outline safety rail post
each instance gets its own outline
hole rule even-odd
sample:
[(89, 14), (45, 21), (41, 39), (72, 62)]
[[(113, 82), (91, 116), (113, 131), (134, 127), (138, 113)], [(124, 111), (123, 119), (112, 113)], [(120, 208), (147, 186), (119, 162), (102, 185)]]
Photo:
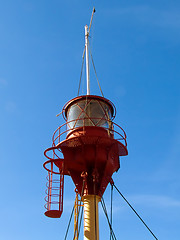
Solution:
[(59, 129), (59, 142), (57, 143), (60, 143), (60, 126)]
[(49, 204), (49, 209), (47, 210), (51, 210), (51, 204), (52, 190), (52, 184), (53, 170), (53, 162), (51, 162), (51, 169), (49, 181), (49, 189), (48, 193), (49, 199), (49, 203), (48, 206)]
[(63, 209), (63, 191), (64, 179), (64, 175), (62, 171), (60, 174), (60, 181), (59, 196), (59, 211), (61, 211), (62, 213)]
[(48, 176), (47, 179), (48, 181), (47, 186), (48, 190), (47, 188), (48, 191), (46, 192), (47, 194), (47, 210), (50, 210), (50, 191), (49, 193), (50, 189), (49, 187), (50, 183), (50, 172), (48, 172)]

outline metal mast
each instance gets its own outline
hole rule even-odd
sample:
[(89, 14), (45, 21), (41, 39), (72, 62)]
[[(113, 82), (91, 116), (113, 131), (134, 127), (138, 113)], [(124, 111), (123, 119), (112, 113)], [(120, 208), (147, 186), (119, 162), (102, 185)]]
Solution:
[[(126, 134), (122, 128), (112, 121), (115, 117), (116, 112), (115, 107), (111, 101), (103, 97), (94, 95), (90, 95), (90, 85), (89, 54), (89, 37), (93, 16), (95, 12), (95, 7), (93, 10), (89, 27), (85, 25), (85, 50), (83, 54), (86, 52), (86, 66), (87, 88), (87, 95), (79, 96), (68, 101), (63, 108), (62, 113), (66, 123), (62, 125), (54, 132), (52, 140), (53, 140), (52, 147), (45, 150), (44, 154), (48, 160), (44, 163), (44, 167), (48, 172), (48, 176), (46, 203), (46, 210), (45, 215), (54, 218), (60, 218), (63, 211), (63, 197), (64, 175), (70, 175), (75, 185), (84, 207), (84, 240), (99, 240), (99, 216), (98, 205), (114, 172), (118, 170), (120, 166), (119, 157), (128, 155), (127, 147)], [(79, 231), (78, 224), (78, 217), (79, 213), (78, 204), (78, 198), (76, 198), (75, 213), (74, 238), (78, 240)], [(51, 152), (52, 156), (48, 156)], [(58, 180), (55, 178), (59, 176)]]
[[(100, 197), (95, 195), (87, 195), (83, 197), (84, 209), (84, 240), (99, 240), (99, 222), (98, 205), (99, 200), (100, 202)], [(92, 23), (94, 12), (95, 14), (95, 8), (93, 8), (92, 14), (89, 27), (89, 29), (87, 25), (85, 27), (85, 41), (86, 61), (86, 70), (87, 90), (87, 95), (90, 95), (90, 79), (89, 60), (89, 34)]]
[(85, 42), (86, 58), (86, 71), (87, 87), (87, 95), (90, 95), (90, 79), (89, 64), (89, 52), (88, 48), (89, 42), (88, 38), (89, 34), (88, 30), (88, 26), (86, 24), (85, 29)]

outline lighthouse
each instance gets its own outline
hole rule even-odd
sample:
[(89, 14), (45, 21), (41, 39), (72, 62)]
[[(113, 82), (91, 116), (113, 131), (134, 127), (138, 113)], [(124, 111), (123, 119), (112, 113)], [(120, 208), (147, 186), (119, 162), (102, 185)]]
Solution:
[(67, 102), (62, 109), (62, 115), (64, 119), (64, 124), (59, 127), (54, 133), (52, 139), (52, 146), (46, 149), (44, 153), (47, 159), (44, 166), (48, 174), (47, 179), (46, 202), (45, 206), (46, 210), (45, 215), (48, 217), (57, 218), (61, 217), (63, 210), (63, 197), (64, 175), (69, 175), (74, 183), (77, 192), (82, 199), (84, 212), (84, 240), (99, 240), (99, 212), (98, 207), (102, 197), (109, 183), (111, 182), (112, 176), (120, 167), (120, 162), (119, 158), (128, 154), (127, 148), (126, 135), (125, 131), (114, 121), (116, 113), (116, 109), (113, 103), (108, 99), (103, 96), (92, 95), (93, 92), (90, 88), (89, 53), (89, 33), (95, 9), (93, 11), (89, 27), (85, 26), (86, 79), (87, 85), (87, 94), (75, 97)]

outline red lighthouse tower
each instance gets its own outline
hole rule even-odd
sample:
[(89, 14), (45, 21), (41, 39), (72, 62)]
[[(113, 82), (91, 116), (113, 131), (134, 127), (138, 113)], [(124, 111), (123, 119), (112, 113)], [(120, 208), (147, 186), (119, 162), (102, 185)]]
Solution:
[[(48, 178), (46, 204), (47, 211), (45, 213), (46, 216), (55, 218), (61, 216), (63, 209), (63, 193), (64, 175), (70, 175), (75, 185), (78, 192), (82, 197), (84, 205), (84, 239), (94, 240), (95, 239), (99, 239), (98, 216), (98, 204), (114, 172), (118, 170), (120, 166), (119, 159), (120, 156), (124, 156), (128, 154), (127, 149), (126, 135), (123, 129), (113, 121), (115, 117), (116, 111), (115, 107), (111, 101), (103, 97), (92, 95), (90, 93), (88, 43), (89, 31), (88, 26), (85, 26), (85, 38), (86, 60), (87, 86), (87, 95), (79, 96), (66, 103), (62, 111), (65, 123), (56, 130), (52, 139), (52, 147), (46, 149), (44, 154), (49, 159), (44, 164), (45, 169), (48, 171)], [(52, 154), (51, 158), (49, 155), (50, 151)]]

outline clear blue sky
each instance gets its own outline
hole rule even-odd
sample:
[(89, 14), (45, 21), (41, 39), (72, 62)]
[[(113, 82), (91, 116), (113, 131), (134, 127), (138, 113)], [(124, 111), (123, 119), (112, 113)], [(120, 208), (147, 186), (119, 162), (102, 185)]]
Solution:
[[(121, 158), (121, 169), (114, 176), (115, 183), (143, 218), (160, 240), (179, 240), (180, 206), (180, 79), (180, 2), (163, 0), (135, 1), (129, 0), (99, 1), (69, 0), (71, 1), (45, 0), (8, 0), (1, 1), (0, 8), (0, 141), (1, 182), (0, 213), (0, 240), (34, 240), (38, 239), (49, 240), (59, 240), (63, 239), (74, 199), (74, 187), (70, 179), (66, 176), (65, 183), (64, 212), (61, 219), (50, 219), (44, 216), (44, 195), (46, 180), (46, 172), (42, 166), (45, 159), (43, 155), (44, 150), (51, 146), (51, 137), (55, 129), (64, 121), (56, 116), (66, 102), (77, 95), (84, 44), (84, 26), (89, 23), (93, 5), (97, 11), (95, 15), (91, 35), (92, 39), (92, 50), (97, 72), (105, 97), (109, 99), (117, 106), (117, 116), (115, 121), (124, 128), (127, 134), (129, 156)], [(128, 240), (136, 239), (141, 240), (149, 240), (153, 238), (119, 196), (114, 193), (114, 229), (117, 239)], [(102, 210), (100, 210), (101, 240), (109, 238)], [(99, 94), (93, 73), (91, 71), (92, 87), (92, 93)], [(110, 191), (108, 187), (105, 198), (109, 206)]]

